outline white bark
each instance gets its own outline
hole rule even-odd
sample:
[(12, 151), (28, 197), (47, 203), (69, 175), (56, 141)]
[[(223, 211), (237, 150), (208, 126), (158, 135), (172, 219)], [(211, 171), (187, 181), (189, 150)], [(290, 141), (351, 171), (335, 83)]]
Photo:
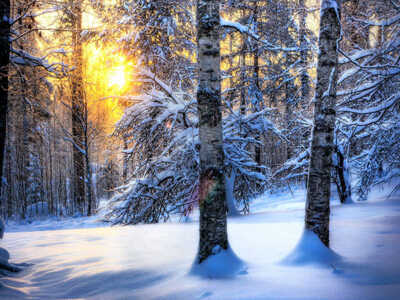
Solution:
[(329, 242), (330, 191), (332, 158), (332, 154), (335, 146), (333, 137), (335, 124), (335, 113), (337, 76), (338, 54), (337, 48), (340, 37), (340, 3), (335, 0), (322, 0), (321, 7), (319, 49), (314, 115), (314, 121), (308, 179), (305, 225), (306, 229), (314, 232), (328, 248)]

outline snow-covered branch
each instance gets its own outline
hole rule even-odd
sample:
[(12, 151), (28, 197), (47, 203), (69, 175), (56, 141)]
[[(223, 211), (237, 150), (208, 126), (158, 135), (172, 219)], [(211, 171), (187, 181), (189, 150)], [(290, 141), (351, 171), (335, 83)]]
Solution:
[(229, 21), (222, 18), (221, 19), (221, 26), (227, 28), (231, 28), (236, 30), (243, 34), (247, 34), (250, 37), (263, 44), (267, 50), (277, 52), (281, 51), (286, 52), (299, 52), (301, 49), (298, 47), (281, 47), (267, 41), (263, 39), (257, 34), (251, 30), (248, 27), (237, 22)]

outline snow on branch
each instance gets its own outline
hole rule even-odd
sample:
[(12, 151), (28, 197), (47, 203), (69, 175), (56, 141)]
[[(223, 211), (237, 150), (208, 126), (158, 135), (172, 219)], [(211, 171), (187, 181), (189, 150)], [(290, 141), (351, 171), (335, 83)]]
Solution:
[(340, 16), (339, 11), (340, 11), (339, 6), (337, 0), (323, 0), (321, 6), (321, 17), (327, 10), (332, 9), (334, 9), (339, 20), (340, 20)]
[(380, 112), (389, 108), (398, 102), (400, 98), (400, 92), (397, 93), (392, 95), (383, 103), (377, 106), (376, 106), (366, 109), (359, 110), (346, 107), (342, 107), (337, 110), (340, 112), (346, 112), (360, 114), (369, 114), (376, 113)]
[(285, 47), (281, 47), (273, 44), (265, 40), (261, 39), (261, 37), (257, 34), (251, 30), (248, 27), (237, 22), (229, 21), (222, 18), (221, 19), (220, 23), (222, 27), (223, 27), (235, 29), (241, 33), (246, 34), (250, 37), (261, 43), (265, 45), (267, 50), (278, 52), (280, 51), (289, 52), (297, 52), (301, 50), (301, 48), (297, 47), (293, 47), (289, 48)]
[(281, 180), (283, 180), (295, 177), (302, 176), (306, 174), (307, 173), (302, 171), (307, 167), (309, 163), (310, 151), (311, 150), (307, 149), (291, 159), (285, 162), (285, 164), (274, 173), (273, 176), (276, 176), (284, 172), (290, 171), (292, 172), (296, 170), (300, 170), (300, 173), (297, 173), (289, 175), (291, 177), (287, 177)]
[(145, 76), (151, 79), (156, 83), (157, 83), (162, 90), (167, 93), (167, 95), (177, 102), (179, 102), (178, 101), (172, 90), (172, 88), (158, 78), (157, 78), (155, 74), (146, 68), (143, 67), (139, 70), (138, 75), (140, 75)]
[(81, 151), (82, 155), (86, 155), (86, 151), (80, 147), (77, 143), (75, 143), (73, 139), (68, 137), (63, 137), (64, 140), (71, 143), (75, 149), (76, 148), (80, 153)]
[(60, 73), (57, 69), (58, 66), (61, 66), (61, 71), (63, 72), (68, 68), (65, 64), (61, 63), (57, 63), (49, 64), (45, 58), (42, 58), (34, 56), (30, 54), (25, 51), (16, 49), (11, 47), (11, 61), (16, 64), (26, 66), (38, 67), (42, 67), (48, 71), (55, 74), (59, 74)]
[[(177, 89), (172, 88), (146, 69), (142, 69), (139, 74), (147, 77), (157, 83), (156, 87), (142, 95), (136, 96), (136, 102), (125, 110), (123, 117), (116, 125), (115, 136), (121, 137), (128, 144), (123, 154), (128, 156), (136, 162), (132, 172), (135, 176), (128, 185), (123, 186), (112, 200), (106, 218), (113, 223), (131, 224), (144, 223), (152, 223), (167, 220), (172, 213), (187, 214), (197, 204), (198, 196), (199, 140), (197, 103), (191, 95)], [(236, 201), (241, 204), (264, 188), (269, 177), (269, 170), (255, 162), (248, 145), (260, 144), (259, 137), (267, 131), (278, 136), (282, 135), (268, 119), (269, 109), (247, 115), (244, 117), (232, 110), (223, 117), (223, 128), (225, 160), (225, 169), (235, 173), (236, 183), (232, 192), (237, 194)]]
[(369, 20), (361, 19), (354, 18), (354, 20), (369, 26), (375, 26), (384, 27), (391, 26), (400, 21), (400, 14), (397, 15), (389, 19), (384, 20), (380, 21), (373, 21)]

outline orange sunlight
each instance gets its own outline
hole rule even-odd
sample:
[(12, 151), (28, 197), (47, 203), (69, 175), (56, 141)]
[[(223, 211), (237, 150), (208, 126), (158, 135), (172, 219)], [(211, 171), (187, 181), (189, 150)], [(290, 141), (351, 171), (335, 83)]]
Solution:
[(84, 51), (86, 88), (87, 94), (87, 101), (91, 120), (96, 123), (101, 123), (107, 133), (111, 133), (114, 125), (121, 117), (123, 113), (126, 104), (118, 98), (134, 92), (133, 87), (132, 80), (134, 72), (134, 63), (121, 53), (119, 52), (117, 47), (109, 46), (100, 46), (94, 43), (85, 44)]
[[(134, 70), (134, 61), (127, 58), (124, 54), (120, 52), (118, 44), (110, 44), (91, 42), (84, 42), (83, 49), (85, 91), (89, 114), (89, 120), (99, 128), (103, 128), (105, 133), (109, 134), (113, 131), (115, 123), (122, 117), (123, 112), (127, 105), (126, 101), (122, 101), (119, 97), (134, 93), (139, 84), (133, 82)], [(83, 28), (100, 27), (105, 26), (94, 11), (87, 5), (83, 20)], [(58, 28), (59, 24), (59, 17), (57, 12), (53, 12), (42, 15), (37, 18), (42, 27)], [(66, 37), (56, 37), (52, 31), (44, 31), (40, 33), (50, 40), (55, 40), (62, 44), (62, 39)], [(44, 51), (50, 46), (38, 38), (37, 42), (39, 49)], [(64, 60), (64, 57), (48, 57), (49, 62)], [(112, 4), (116, 0), (108, 0), (108, 4)], [(52, 82), (52, 77), (48, 79)]]
[(110, 88), (114, 87), (114, 86), (120, 90), (123, 90), (124, 86), (126, 86), (127, 81), (125, 71), (125, 67), (123, 66), (119, 66), (110, 71), (110, 72), (108, 76), (108, 85)]

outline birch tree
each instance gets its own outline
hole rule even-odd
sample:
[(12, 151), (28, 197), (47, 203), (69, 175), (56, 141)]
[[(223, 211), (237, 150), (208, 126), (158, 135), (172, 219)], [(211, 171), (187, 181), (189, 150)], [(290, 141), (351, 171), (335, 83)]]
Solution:
[(199, 78), (197, 94), (199, 121), (200, 159), (200, 238), (197, 262), (201, 263), (210, 256), (224, 249), (228, 249), (227, 222), (227, 213), (223, 167), (224, 167), (224, 158), (222, 134), (221, 93), (220, 54), (220, 28), (219, 1), (213, 0), (197, 0), (197, 38), (199, 73)]
[(310, 163), (309, 164), (306, 207), (305, 226), (306, 229), (314, 232), (327, 247), (329, 247), (329, 242), (330, 192), (332, 156), (334, 145), (335, 112), (338, 54), (337, 49), (341, 31), (340, 24), (340, 0), (322, 0), (321, 4), (320, 21), (319, 48), (317, 72), (317, 81), (315, 98), (314, 119), (312, 134)]

